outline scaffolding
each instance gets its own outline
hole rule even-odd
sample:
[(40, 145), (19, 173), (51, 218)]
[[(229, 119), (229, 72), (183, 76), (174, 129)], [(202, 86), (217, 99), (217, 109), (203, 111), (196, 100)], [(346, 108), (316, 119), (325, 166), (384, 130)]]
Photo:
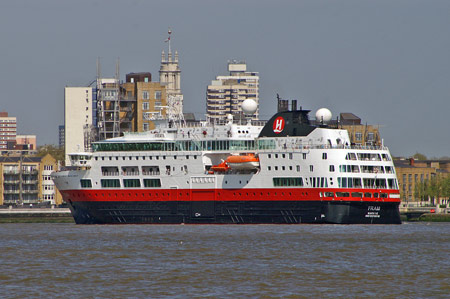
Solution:
[(97, 62), (97, 113), (98, 139), (101, 140), (120, 136), (120, 92), (119, 69), (119, 60), (117, 61), (115, 78), (101, 78), (100, 64), (98, 59)]

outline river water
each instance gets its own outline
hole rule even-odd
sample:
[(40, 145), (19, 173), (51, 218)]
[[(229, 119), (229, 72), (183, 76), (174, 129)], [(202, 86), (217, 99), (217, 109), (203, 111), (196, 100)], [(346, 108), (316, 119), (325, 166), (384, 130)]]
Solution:
[(340, 298), (359, 297), (404, 298), (450, 298), (450, 223), (405, 223), (401, 225), (151, 225), (95, 225), (87, 226), (71, 224), (0, 224), (0, 297), (5, 298), (41, 297), (140, 298), (193, 298), (241, 297), (288, 298)]

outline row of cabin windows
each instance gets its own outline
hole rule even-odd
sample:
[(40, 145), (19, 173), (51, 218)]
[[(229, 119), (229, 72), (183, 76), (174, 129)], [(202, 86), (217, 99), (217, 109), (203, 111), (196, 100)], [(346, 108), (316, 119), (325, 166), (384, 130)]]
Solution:
[[(339, 167), (339, 171), (345, 173), (361, 173), (359, 172), (366, 173), (395, 173), (394, 167), (390, 166), (384, 166), (364, 165), (359, 166), (357, 165), (340, 165)], [(330, 167), (330, 172), (331, 170), (331, 165)], [(334, 170), (334, 165), (333, 167), (333, 172)]]
[(113, 143), (103, 142), (95, 143), (92, 145), (94, 152), (109, 151), (201, 151), (205, 150), (209, 151), (222, 150), (245, 150), (268, 149), (276, 149), (275, 142), (272, 140), (258, 140), (258, 143), (254, 140), (199, 140), (201, 141), (193, 140), (182, 140), (184, 141), (164, 142), (147, 142), (133, 143), (129, 142), (123, 143)]
[(381, 155), (377, 153), (347, 153), (346, 157), (344, 158), (347, 160), (352, 160), (371, 161), (391, 161), (390, 155), (382, 153)]
[(365, 193), (359, 192), (323, 192), (325, 193), (320, 192), (320, 197), (346, 197), (361, 198), (365, 197), (366, 198), (388, 198), (388, 194), (386, 193), (379, 193), (363, 192)]
[[(282, 153), (284, 154), (269, 154), (268, 155), (269, 160), (270, 158), (271, 160), (272, 156), (273, 155), (274, 158), (276, 159), (281, 158), (285, 159), (286, 158), (286, 154)], [(293, 159), (293, 153), (289, 153), (288, 155), (291, 160)]]
[[(286, 166), (273, 166), (273, 168), (276, 172), (277, 171), (280, 169), (284, 171), (285, 169), (286, 171)], [(296, 165), (296, 171), (299, 172), (300, 172), (300, 165)], [(272, 170), (272, 166), (268, 166), (267, 168), (270, 172)], [(291, 165), (292, 166), (288, 166), (289, 170), (291, 171), (293, 170), (293, 166)]]
[[(145, 160), (148, 158), (149, 160), (153, 160), (153, 157), (155, 160), (159, 160), (160, 156), (126, 156), (128, 157), (122, 156), (122, 160), (141, 160)], [(95, 160), (99, 160), (99, 158), (103, 161), (106, 159), (112, 161), (114, 157), (116, 161), (118, 161), (120, 157), (119, 156), (113, 157), (112, 156), (106, 157), (102, 156), (102, 157), (95, 156)], [(166, 160), (167, 156), (162, 156), (160, 157), (164, 160)], [(190, 156), (186, 154), (185, 158), (189, 160)], [(177, 156), (170, 156), (175, 160), (177, 159)], [(193, 159), (197, 159), (197, 155), (193, 155)]]
[(381, 189), (398, 189), (398, 183), (396, 179), (381, 179), (363, 178), (361, 181), (361, 178), (343, 177), (338, 177), (338, 188), (358, 188)]
[[(131, 176), (139, 176), (140, 174), (139, 166), (122, 166), (120, 175)], [(119, 176), (119, 167), (113, 166), (102, 166), (101, 171), (103, 176)], [(145, 175), (154, 175), (152, 176), (160, 175), (160, 170), (159, 166), (142, 166), (142, 174)], [(171, 175), (171, 171), (177, 171), (175, 166), (166, 165), (165, 172), (167, 175)], [(188, 169), (187, 165), (180, 166), (180, 170), (186, 174), (188, 173)]]
[[(101, 187), (104, 188), (120, 188), (121, 184), (120, 179), (101, 179)], [(139, 179), (123, 179), (123, 186), (126, 188), (140, 188), (141, 186), (141, 180)], [(160, 179), (143, 179), (143, 186), (147, 188), (157, 188), (161, 187), (161, 183)], [(82, 179), (80, 180), (81, 188), (92, 188), (92, 183), (90, 179)]]

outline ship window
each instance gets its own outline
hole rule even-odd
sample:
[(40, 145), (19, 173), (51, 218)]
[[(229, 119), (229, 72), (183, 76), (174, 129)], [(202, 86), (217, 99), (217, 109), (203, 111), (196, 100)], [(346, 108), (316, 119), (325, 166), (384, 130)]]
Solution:
[(118, 156), (117, 158), (116, 156), (116, 160), (119, 160)]
[(275, 154), (275, 158), (278, 158), (278, 154)]
[(174, 159), (177, 159), (177, 156), (175, 154)]
[(268, 166), (268, 170), (270, 171), (271, 170), (271, 166)]
[(275, 166), (275, 170), (278, 170), (278, 166)]
[(189, 155), (186, 155), (186, 159), (189, 159)]
[(140, 180), (138, 179), (125, 179), (123, 180), (124, 186), (124, 187), (133, 188), (139, 188), (140, 186)]
[(297, 172), (300, 172), (301, 168), (300, 169), (300, 165), (298, 165), (296, 166)]
[(366, 192), (365, 194), (364, 192), (364, 197), (368, 198), (372, 198), (372, 193)]
[(95, 157), (96, 162), (98, 159), (98, 157)]
[(104, 157), (102, 157), (102, 160), (104, 160)]
[(350, 193), (348, 192), (336, 192), (336, 196), (339, 197), (350, 197)]
[(270, 159), (271, 158), (271, 154), (268, 154), (268, 158)]
[(125, 160), (125, 157), (123, 157), (123, 160)]
[(273, 178), (273, 185), (276, 187), (298, 186), (303, 186), (303, 179), (300, 177), (284, 177), (280, 178)]
[(327, 197), (334, 197), (334, 193), (332, 192), (324, 192), (324, 196)]
[(285, 166), (282, 166), (282, 170), (285, 170)]
[(313, 165), (310, 165), (310, 172), (313, 172)]
[(156, 188), (161, 187), (161, 184), (160, 179), (144, 179), (144, 187), (149, 188)]
[(289, 166), (289, 170), (291, 170), (292, 172), (293, 168), (292, 166), (291, 166)]
[(109, 157), (109, 160), (112, 160), (112, 157)]
[(289, 153), (289, 159), (293, 159), (293, 154), (291, 153)]
[(101, 184), (102, 188), (120, 188), (120, 180), (118, 179), (101, 179)]
[(194, 155), (194, 159), (197, 159), (197, 155)]
[(92, 188), (92, 183), (90, 179), (82, 179), (80, 180), (81, 188)]
[(282, 154), (282, 158), (285, 158), (285, 154)]
[(334, 172), (335, 170), (335, 169), (334, 165), (330, 165), (329, 168), (329, 172)]
[(325, 160), (327, 159), (327, 153), (323, 153), (322, 155), (322, 159)]
[(303, 159), (306, 159), (307, 154), (305, 153), (302, 154)]
[(363, 193), (359, 192), (352, 192), (351, 195), (352, 197), (357, 198), (361, 198), (363, 197)]

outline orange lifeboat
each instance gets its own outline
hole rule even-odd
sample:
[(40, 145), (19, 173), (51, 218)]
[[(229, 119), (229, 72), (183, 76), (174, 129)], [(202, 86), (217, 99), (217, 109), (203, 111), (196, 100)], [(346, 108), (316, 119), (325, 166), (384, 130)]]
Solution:
[(211, 166), (210, 170), (214, 172), (225, 172), (229, 170), (231, 166), (227, 165), (226, 161), (224, 161), (222, 162), (221, 163), (217, 165)]
[(251, 153), (246, 153), (248, 154), (235, 155), (227, 157), (226, 161), (225, 161), (231, 169), (240, 170), (248, 170), (255, 169), (259, 168), (260, 162), (259, 164), (259, 159), (255, 154)]

